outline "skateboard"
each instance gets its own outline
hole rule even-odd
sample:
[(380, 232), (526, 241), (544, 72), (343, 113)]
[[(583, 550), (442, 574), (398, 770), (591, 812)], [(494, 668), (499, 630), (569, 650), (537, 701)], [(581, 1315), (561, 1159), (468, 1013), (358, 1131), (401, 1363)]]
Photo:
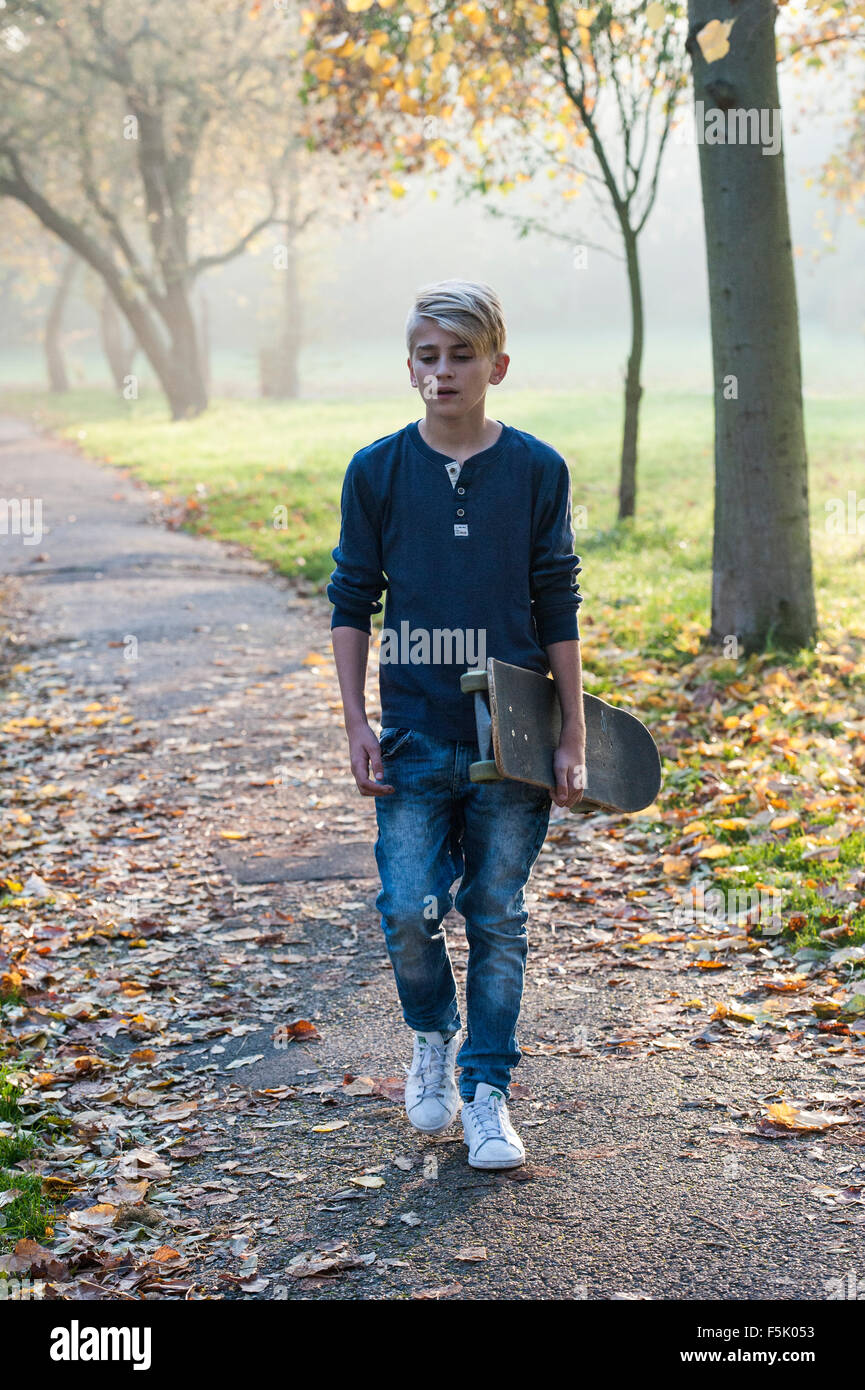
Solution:
[[(553, 679), (539, 673), (489, 658), (485, 670), (470, 670), (461, 675), (461, 690), (474, 696), (477, 735), (481, 760), (470, 765), (469, 778), (475, 782), (510, 779), (554, 789), (553, 757), (561, 731), (561, 710)], [(650, 731), (635, 716), (588, 693), (583, 696), (586, 731), (586, 783), (581, 800), (571, 808), (573, 812), (602, 810), (624, 814), (642, 810), (653, 802), (661, 785), (660, 755)]]

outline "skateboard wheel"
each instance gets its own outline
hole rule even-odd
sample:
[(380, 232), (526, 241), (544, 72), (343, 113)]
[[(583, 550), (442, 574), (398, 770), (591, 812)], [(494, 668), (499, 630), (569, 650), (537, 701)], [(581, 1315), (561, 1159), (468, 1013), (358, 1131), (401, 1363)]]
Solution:
[(473, 782), (485, 782), (502, 780), (494, 760), (485, 760), (472, 763), (469, 767), (469, 780)]
[(488, 691), (488, 677), (486, 671), (467, 671), (461, 675), (460, 680), (461, 689), (462, 693), (472, 693), (478, 691)]

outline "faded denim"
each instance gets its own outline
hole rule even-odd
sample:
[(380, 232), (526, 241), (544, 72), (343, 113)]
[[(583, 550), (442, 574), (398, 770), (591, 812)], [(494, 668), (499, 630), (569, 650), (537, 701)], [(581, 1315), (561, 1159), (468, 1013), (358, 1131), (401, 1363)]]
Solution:
[[(406, 1025), (416, 1031), (452, 1032), (463, 1025), (442, 921), (453, 905), (465, 918), (469, 953), (466, 986), (466, 1035), (457, 1057), (460, 1096), (471, 1102), (477, 1083), (495, 1084), (507, 1097), (511, 1072), (521, 1058), (516, 1033), (524, 982), (527, 942), (524, 889), (547, 832), (552, 802), (548, 790), (508, 780), (472, 784), (467, 770), (479, 757), (477, 742), (448, 741), (415, 729), (385, 728), (380, 736), (385, 781), (395, 786), (395, 793), (375, 798), (378, 833), (375, 850), (382, 886), (376, 900)], [(457, 878), (462, 879), (455, 897), (449, 891)]]

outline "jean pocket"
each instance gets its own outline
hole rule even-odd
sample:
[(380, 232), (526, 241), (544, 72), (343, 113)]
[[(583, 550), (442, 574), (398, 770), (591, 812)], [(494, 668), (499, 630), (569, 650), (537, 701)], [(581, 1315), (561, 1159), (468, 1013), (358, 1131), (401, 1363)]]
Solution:
[(383, 728), (380, 733), (379, 740), (382, 758), (391, 758), (404, 747), (410, 740), (414, 731), (408, 728)]

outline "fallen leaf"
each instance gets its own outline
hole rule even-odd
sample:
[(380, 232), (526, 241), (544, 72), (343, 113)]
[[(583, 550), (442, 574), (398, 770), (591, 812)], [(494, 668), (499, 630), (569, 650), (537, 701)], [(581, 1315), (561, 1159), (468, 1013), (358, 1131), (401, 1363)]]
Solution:
[(788, 1103), (770, 1104), (767, 1108), (767, 1118), (772, 1124), (800, 1132), (819, 1131), (851, 1123), (851, 1117), (835, 1115), (824, 1111), (799, 1110)]
[(405, 1098), (405, 1077), (392, 1077), (381, 1079), (375, 1079), (374, 1094), (395, 1102), (403, 1102)]
[(112, 1225), (119, 1209), (111, 1203), (99, 1203), (85, 1209), (70, 1212), (67, 1218), (68, 1225), (74, 1229), (84, 1229)]
[(274, 1034), (274, 1041), (278, 1046), (283, 1039), (288, 1041), (297, 1040), (311, 1040), (321, 1038), (316, 1026), (310, 1021), (303, 1018), (287, 1025), (279, 1025)]
[(376, 1084), (372, 1077), (365, 1076), (354, 1077), (340, 1088), (344, 1094), (354, 1096), (368, 1096), (374, 1094)]
[(55, 1257), (51, 1251), (28, 1238), (18, 1240), (12, 1253), (0, 1257), (0, 1269), (12, 1274), (28, 1272), (37, 1275), (42, 1275), (53, 1279), (64, 1278), (68, 1272), (68, 1265)]

